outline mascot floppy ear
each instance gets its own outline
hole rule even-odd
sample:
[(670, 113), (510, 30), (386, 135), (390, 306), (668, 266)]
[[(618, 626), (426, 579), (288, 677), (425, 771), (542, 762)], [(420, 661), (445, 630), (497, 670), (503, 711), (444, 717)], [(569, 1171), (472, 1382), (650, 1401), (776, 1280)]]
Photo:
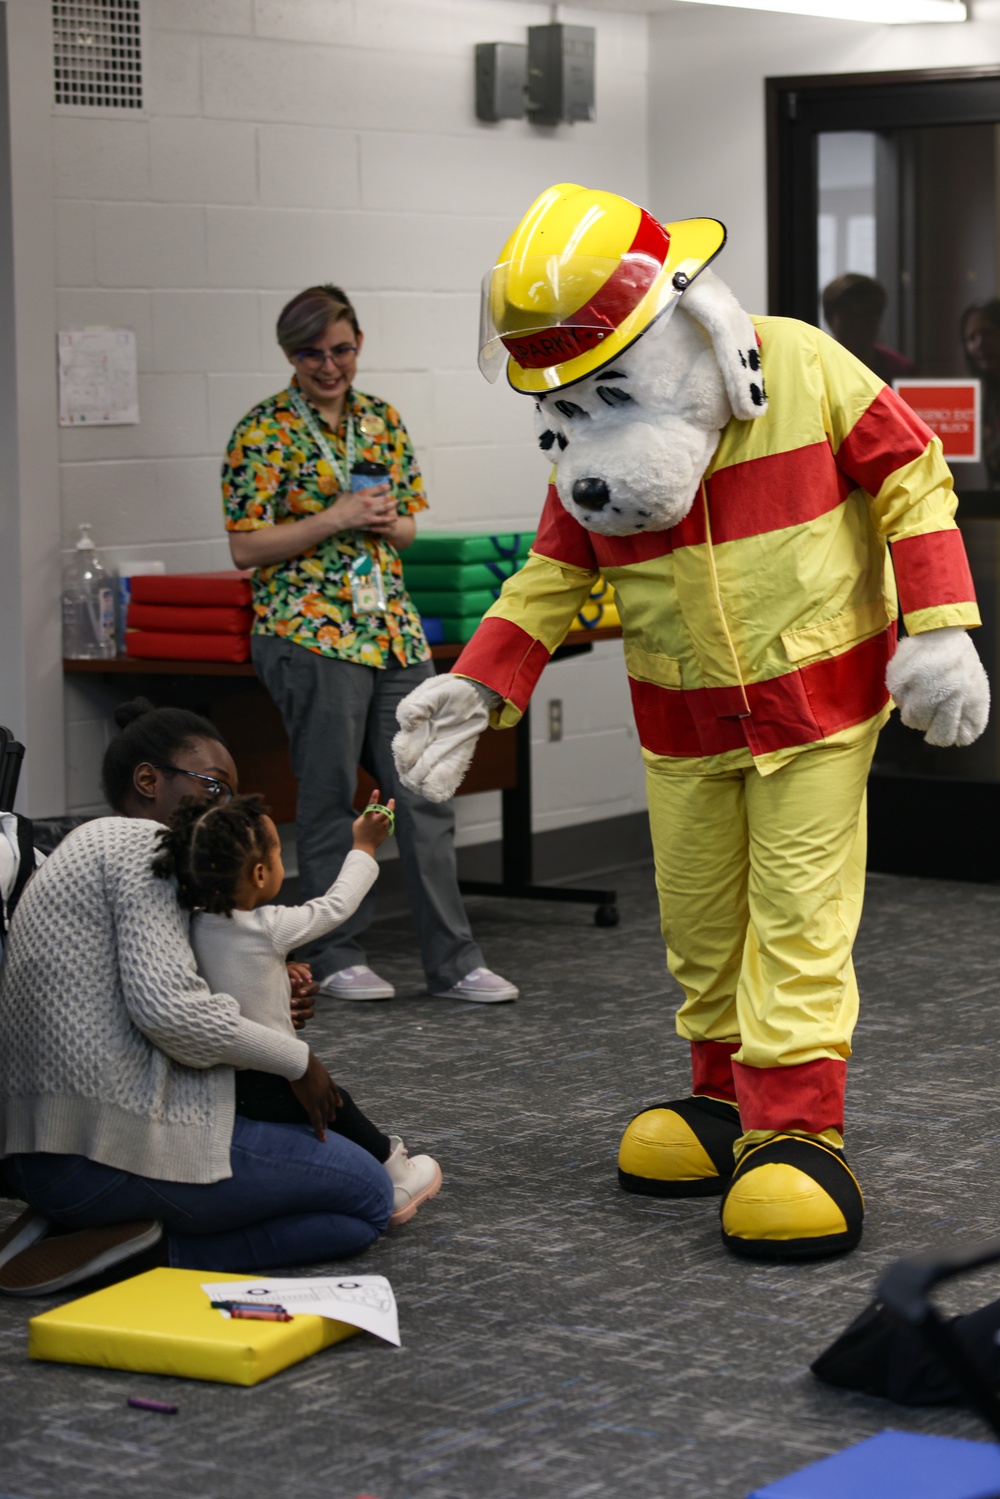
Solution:
[(680, 306), (705, 329), (711, 339), (735, 418), (743, 420), (758, 417), (766, 411), (767, 403), (756, 332), (749, 316), (741, 307), (726, 284), (709, 269), (700, 272), (683, 294)]

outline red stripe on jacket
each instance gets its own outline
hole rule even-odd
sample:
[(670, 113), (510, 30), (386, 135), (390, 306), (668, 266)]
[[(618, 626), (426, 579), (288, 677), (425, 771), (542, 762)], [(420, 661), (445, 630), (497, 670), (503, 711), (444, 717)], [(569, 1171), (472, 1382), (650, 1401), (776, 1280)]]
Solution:
[(812, 663), (784, 675), (744, 687), (751, 714), (741, 717), (727, 715), (733, 704), (732, 688), (669, 689), (630, 679), (634, 713), (642, 746), (656, 754), (681, 758), (711, 756), (747, 746), (757, 755), (811, 743), (875, 716), (889, 700), (884, 681), (885, 669), (896, 645), (895, 624), (886, 630), (835, 657)]
[(831, 450), (825, 439), (811, 445), (747, 461), (721, 469), (706, 481), (713, 544), (721, 544), (807, 523), (837, 508), (845, 501), (853, 486), (839, 470)]
[(555, 486), (550, 484), (538, 531), (531, 550), (547, 558), (588, 571), (599, 571), (605, 567), (629, 565), (670, 554), (676, 547), (696, 544), (706, 539), (702, 506), (697, 502), (689, 516), (669, 530), (610, 537), (591, 532), (566, 511)]
[(836, 456), (837, 466), (874, 498), (891, 474), (924, 453), (934, 434), (915, 412), (901, 400), (891, 388), (884, 387), (842, 442)]
[(562, 504), (554, 484), (550, 484), (538, 530), (531, 550), (549, 559), (590, 572), (598, 571), (598, 567), (592, 542), (596, 539), (573, 517), (568, 513)]
[(961, 534), (957, 529), (928, 533), (899, 540), (892, 544), (892, 555), (901, 609), (905, 616), (921, 609), (957, 603), (975, 602), (975, 590)]
[[(826, 441), (728, 466), (706, 481), (713, 544), (734, 541), (806, 523), (839, 507), (846, 499), (854, 484), (839, 468)], [(610, 537), (587, 531), (561, 504), (555, 486), (550, 486), (541, 525), (532, 549), (547, 557), (586, 569), (630, 566), (669, 554), (679, 549), (707, 542), (704, 506), (699, 494), (686, 518), (667, 530)]]
[(514, 704), (522, 712), (526, 709), (533, 690), (550, 657), (547, 648), (523, 629), (509, 620), (493, 617), (483, 620), (451, 669), (454, 673), (471, 678), (489, 687)]

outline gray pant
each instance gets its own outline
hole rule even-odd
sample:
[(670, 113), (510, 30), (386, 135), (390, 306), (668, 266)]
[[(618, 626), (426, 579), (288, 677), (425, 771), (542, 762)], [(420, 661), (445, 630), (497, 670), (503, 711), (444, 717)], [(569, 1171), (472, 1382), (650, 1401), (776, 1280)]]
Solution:
[[(303, 899), (315, 898), (331, 887), (352, 844), (353, 802), (359, 763), (375, 780), (383, 801), (396, 798), (395, 831), (428, 984), (432, 991), (451, 987), (484, 961), (474, 940), (458, 888), (454, 838), (454, 814), (450, 803), (434, 804), (401, 786), (391, 752), (398, 702), (420, 683), (435, 674), (432, 662), (404, 668), (393, 661), (384, 670), (327, 657), (275, 636), (252, 636), (252, 659), (258, 675), (282, 714), (298, 785), (297, 838), (300, 889)], [(351, 919), (301, 952), (319, 978), (367, 961), (359, 939), (376, 915), (374, 890)]]

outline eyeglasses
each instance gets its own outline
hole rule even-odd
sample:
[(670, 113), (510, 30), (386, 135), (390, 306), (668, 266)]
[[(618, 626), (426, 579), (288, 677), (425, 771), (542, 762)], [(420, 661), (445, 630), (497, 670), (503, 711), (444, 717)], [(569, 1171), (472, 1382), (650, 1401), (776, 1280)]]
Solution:
[(174, 765), (166, 764), (157, 767), (160, 771), (184, 775), (206, 783), (208, 795), (212, 800), (227, 802), (233, 798), (234, 794), (233, 788), (226, 782), (218, 778), (195, 772)]
[(338, 366), (348, 363), (358, 352), (358, 347), (350, 344), (341, 344), (327, 351), (309, 348), (296, 352), (293, 356), (296, 361), (308, 371), (315, 373), (324, 368), (328, 359)]

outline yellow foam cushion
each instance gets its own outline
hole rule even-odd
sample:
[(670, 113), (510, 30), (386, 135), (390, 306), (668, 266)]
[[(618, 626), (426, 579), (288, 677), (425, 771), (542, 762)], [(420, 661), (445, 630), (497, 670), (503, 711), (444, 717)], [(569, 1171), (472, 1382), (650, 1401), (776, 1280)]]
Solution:
[(353, 1326), (317, 1316), (296, 1314), (290, 1323), (231, 1320), (214, 1308), (200, 1286), (205, 1282), (260, 1281), (256, 1277), (192, 1270), (157, 1268), (32, 1318), (29, 1323), (29, 1354), (30, 1358), (176, 1376), (250, 1386), (359, 1331)]

